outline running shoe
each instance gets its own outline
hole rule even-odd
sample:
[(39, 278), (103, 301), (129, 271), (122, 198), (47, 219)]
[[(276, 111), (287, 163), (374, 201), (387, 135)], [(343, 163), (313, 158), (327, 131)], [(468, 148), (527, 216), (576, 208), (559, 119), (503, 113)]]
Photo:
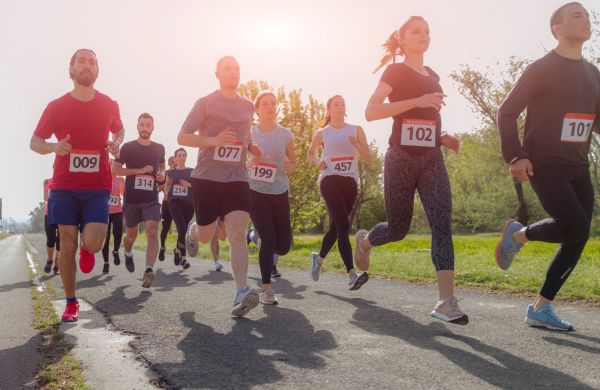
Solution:
[(95, 256), (93, 252), (87, 250), (82, 247), (80, 247), (80, 253), (79, 264), (80, 268), (83, 273), (89, 273), (93, 270), (95, 263)]
[(503, 230), (502, 237), (496, 247), (495, 253), (496, 263), (501, 269), (506, 270), (509, 268), (515, 256), (523, 246), (523, 244), (516, 242), (513, 238), (513, 233), (524, 227), (521, 223), (513, 219), (509, 219), (505, 225)]
[(533, 309), (533, 305), (529, 304), (528, 307), (525, 319), (525, 323), (530, 326), (537, 327), (542, 327), (554, 330), (565, 331), (574, 331), (574, 327), (567, 321), (561, 319), (555, 314), (553, 305), (547, 304), (536, 310)]
[(109, 264), (108, 262), (104, 262), (103, 265), (103, 269), (102, 273), (104, 274), (108, 274), (109, 272)]
[(143, 288), (147, 288), (151, 287), (152, 283), (154, 279), (155, 275), (154, 271), (151, 269), (146, 269), (143, 276), (143, 281), (142, 286)]
[(234, 298), (234, 302), (232, 310), (232, 316), (242, 317), (258, 305), (259, 299), (259, 295), (257, 291), (249, 287), (245, 287), (237, 291)]
[(431, 316), (440, 320), (456, 324), (463, 325), (467, 325), (469, 321), (468, 316), (460, 310), (458, 303), (460, 301), (455, 297), (453, 296), (444, 300), (438, 301), (434, 309), (431, 313)]
[(198, 251), (198, 245), (197, 241), (196, 241), (191, 238), (191, 231), (192, 227), (195, 223), (194, 221), (190, 221), (189, 225), (188, 226), (185, 238), (185, 243), (187, 255), (194, 257), (197, 255)]
[(44, 272), (49, 274), (52, 268), (53, 261), (48, 259), (44, 267)]
[(349, 290), (353, 291), (358, 290), (368, 281), (369, 277), (367, 272), (363, 272), (359, 274), (357, 273), (352, 273), (354, 274), (349, 277)]
[(179, 266), (181, 262), (181, 258), (180, 253), (177, 252), (176, 249), (173, 250), (174, 254), (174, 264), (177, 266)]
[(322, 264), (323, 263), (319, 262), (319, 257), (318, 253), (314, 252), (312, 252), (311, 257), (311, 276), (314, 281), (318, 281), (319, 279)]
[(276, 266), (274, 265), (272, 270), (271, 277), (278, 278), (282, 276), (280, 272), (278, 270)]
[(278, 301), (274, 294), (272, 289), (268, 290), (261, 290), (260, 297), (259, 299), (260, 303), (267, 305), (277, 305)]
[(184, 270), (188, 269), (189, 267), (190, 269), (191, 264), (189, 263), (185, 257), (182, 257), (181, 264)]
[(214, 261), (215, 269), (217, 271), (221, 271), (223, 269), (223, 265), (221, 261), (218, 259)]
[(132, 273), (135, 271), (135, 267), (133, 259), (133, 255), (129, 256), (125, 252), (125, 266), (128, 271)]
[(165, 257), (165, 253), (166, 249), (167, 248), (161, 247), (159, 251), (158, 257), (159, 261), (164, 261)]
[(53, 271), (54, 275), (59, 275), (59, 268), (56, 266), (54, 266)]
[(369, 267), (371, 249), (367, 250), (362, 248), (362, 244), (363, 240), (367, 237), (368, 231), (363, 229), (357, 231), (355, 237), (355, 254), (354, 252), (356, 266), (362, 271), (367, 271)]
[(114, 251), (113, 249), (113, 255), (114, 265), (120, 265), (121, 260), (120, 259), (120, 255), (118, 251)]
[(68, 302), (66, 305), (65, 311), (63, 313), (61, 317), (62, 322), (74, 322), (78, 320), (79, 304), (76, 300), (75, 302)]

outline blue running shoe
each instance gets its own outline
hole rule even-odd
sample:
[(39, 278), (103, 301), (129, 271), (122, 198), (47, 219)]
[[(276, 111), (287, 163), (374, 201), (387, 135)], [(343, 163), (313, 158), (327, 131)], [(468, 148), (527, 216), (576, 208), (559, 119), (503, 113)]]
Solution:
[(573, 331), (574, 329), (572, 325), (567, 321), (561, 319), (555, 314), (553, 306), (550, 304), (545, 305), (536, 310), (533, 309), (533, 305), (529, 304), (528, 307), (525, 319), (525, 323), (530, 326), (539, 327), (544, 327), (550, 329), (564, 331)]
[(519, 230), (525, 226), (513, 219), (507, 220), (507, 222), (503, 230), (502, 237), (496, 248), (495, 255), (497, 264), (501, 269), (506, 270), (510, 267), (515, 255), (516, 255), (524, 245), (515, 241), (512, 236), (514, 232)]

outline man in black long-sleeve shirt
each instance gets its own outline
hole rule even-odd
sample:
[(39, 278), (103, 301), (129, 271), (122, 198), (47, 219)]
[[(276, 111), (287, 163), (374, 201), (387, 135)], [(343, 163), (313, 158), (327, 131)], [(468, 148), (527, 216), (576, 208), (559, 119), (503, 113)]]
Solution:
[[(496, 249), (496, 260), (501, 269), (507, 269), (518, 251), (528, 241), (538, 241), (560, 243), (560, 247), (548, 269), (545, 282), (537, 298), (528, 308), (525, 322), (529, 325), (561, 330), (573, 330), (572, 325), (556, 316), (552, 304), (556, 295), (576, 265), (588, 240), (594, 205), (594, 194), (589, 172), (588, 153), (591, 141), (592, 131), (600, 131), (600, 72), (597, 67), (582, 58), (582, 46), (591, 36), (591, 25), (588, 13), (581, 4), (575, 2), (564, 5), (554, 12), (551, 19), (551, 30), (558, 42), (556, 49), (530, 65), (525, 71), (499, 109), (497, 119), (504, 159), (510, 166), (510, 173), (521, 181), (529, 180), (542, 205), (551, 218), (526, 226), (514, 220), (509, 220), (505, 226), (502, 238)], [(519, 140), (517, 124), (518, 117), (526, 107), (527, 111), (523, 144)]]

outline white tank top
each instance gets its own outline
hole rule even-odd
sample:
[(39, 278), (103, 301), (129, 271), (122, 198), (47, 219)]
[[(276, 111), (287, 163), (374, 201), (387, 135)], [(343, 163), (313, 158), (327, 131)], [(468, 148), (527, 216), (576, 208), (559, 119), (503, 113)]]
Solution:
[(334, 128), (330, 125), (322, 129), (323, 145), (323, 152), (321, 158), (328, 167), (320, 172), (319, 182), (326, 176), (336, 175), (352, 177), (358, 182), (358, 155), (356, 149), (349, 141), (349, 137), (357, 137), (357, 129), (356, 125), (346, 124), (342, 129)]

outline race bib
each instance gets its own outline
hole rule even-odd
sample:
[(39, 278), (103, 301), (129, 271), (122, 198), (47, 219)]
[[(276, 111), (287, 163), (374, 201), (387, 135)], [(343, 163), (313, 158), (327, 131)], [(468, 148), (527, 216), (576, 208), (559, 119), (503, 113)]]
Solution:
[(118, 196), (110, 196), (108, 204), (110, 206), (118, 206), (120, 202), (120, 197)]
[(575, 142), (580, 143), (587, 142), (596, 115), (592, 114), (566, 113), (564, 117), (561, 136), (561, 142)]
[(404, 119), (402, 124), (401, 145), (410, 146), (431, 147), (435, 147), (436, 133), (436, 120), (408, 119)]
[(277, 170), (277, 165), (264, 162), (258, 162), (255, 166), (250, 168), (249, 173), (249, 178), (253, 180), (261, 181), (269, 183), (274, 183)]
[(76, 150), (73, 149), (70, 154), (70, 164), (69, 171), (73, 173), (78, 172), (88, 173), (92, 173), (99, 172), (100, 160), (100, 152), (96, 151)]
[(173, 186), (173, 196), (175, 196), (186, 197), (188, 194), (188, 187), (183, 186), (176, 184), (174, 185)]
[(153, 191), (154, 189), (154, 177), (146, 175), (136, 175), (135, 178), (134, 189), (136, 190)]
[(236, 142), (238, 143), (225, 145), (219, 147), (215, 147), (215, 151), (214, 153), (213, 160), (217, 161), (228, 162), (241, 162), (242, 154), (243, 147), (241, 142)]
[(341, 174), (355, 174), (357, 170), (356, 162), (354, 156), (348, 156), (346, 157), (335, 157), (331, 158), (330, 162), (330, 166), (334, 173)]

